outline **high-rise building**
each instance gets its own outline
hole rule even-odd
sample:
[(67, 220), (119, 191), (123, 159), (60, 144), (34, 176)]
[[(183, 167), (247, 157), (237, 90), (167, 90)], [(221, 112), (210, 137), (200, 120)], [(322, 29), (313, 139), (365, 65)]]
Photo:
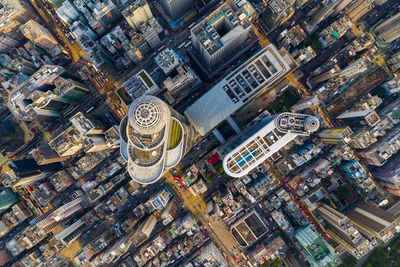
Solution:
[(320, 122), (316, 117), (307, 115), (292, 113), (282, 113), (276, 116), (268, 116), (257, 119), (251, 127), (222, 146), (219, 152), (224, 158), (223, 163), (223, 167), (226, 173), (233, 177), (241, 177), (247, 174), (256, 167), (277, 152), (283, 147), (298, 136), (307, 136), (319, 129)]
[(131, 236), (129, 237), (133, 244), (137, 247), (150, 237), (151, 234), (157, 222), (156, 216), (155, 218), (154, 215), (150, 215), (138, 228), (137, 230), (133, 232)]
[(73, 22), (78, 19), (80, 15), (76, 8), (71, 2), (67, 1), (63, 1), (61, 5), (57, 8), (56, 12), (59, 18), (69, 25), (72, 25)]
[(161, 0), (160, 2), (166, 12), (170, 18), (174, 21), (178, 19), (182, 16), (192, 8), (193, 2), (192, 0)]
[(23, 2), (25, 1), (13, 0), (0, 0), (0, 32), (8, 35), (20, 41), (22, 36), (18, 30), (16, 30), (20, 25), (25, 23), (29, 20), (35, 18), (34, 14), (31, 9), (28, 3)]
[(11, 188), (7, 188), (1, 192), (0, 193), (0, 211), (6, 209), (15, 203), (18, 202), (18, 198)]
[(354, 1), (345, 8), (344, 12), (349, 19), (354, 23), (357, 23), (360, 18), (362, 17), (372, 9), (376, 1), (372, 0), (358, 0)]
[(191, 39), (194, 47), (208, 67), (214, 66), (220, 63), (236, 53), (236, 49), (242, 45), (248, 37), (252, 25), (251, 22), (251, 17), (254, 15), (255, 11), (247, 1), (241, 1), (240, 6), (235, 1), (224, 4), (191, 29)]
[(339, 261), (334, 252), (328, 243), (324, 240), (314, 231), (310, 225), (297, 230), (295, 234), (295, 239), (301, 244), (302, 248), (302, 253), (305, 257), (308, 262), (313, 267), (327, 266), (331, 266), (331, 265), (335, 266)]
[[(26, 75), (31, 75), (37, 71), (37, 69), (34, 63), (33, 62), (22, 57), (19, 57), (11, 59), (11, 57), (6, 54), (0, 54), (0, 64), (3, 68), (4, 67), (1, 71), (5, 77), (11, 76), (18, 75), (18, 73)], [(11, 48), (8, 50), (7, 51), (11, 50)], [(21, 83), (23, 82), (22, 80)]]
[(378, 183), (382, 186), (389, 192), (395, 195), (400, 196), (400, 154), (399, 154), (390, 159), (387, 163), (380, 167), (375, 168), (372, 172), (373, 177), (377, 180)]
[(109, 148), (113, 145), (108, 143), (104, 136), (104, 130), (102, 126), (94, 120), (89, 118), (89, 116), (79, 112), (71, 118), (70, 121), (72, 125), (67, 128), (61, 127), (55, 131), (53, 135), (54, 137), (48, 144), (57, 152), (60, 157), (66, 157), (71, 156), (83, 151), (87, 153), (98, 152)]
[(56, 54), (61, 52), (61, 50), (57, 47), (58, 43), (47, 29), (35, 21), (33, 20), (29, 20), (29, 21), (20, 27), (20, 29), (22, 33), (26, 38), (30, 40), (38, 46), (52, 53)]
[(131, 2), (129, 6), (122, 10), (121, 13), (128, 23), (134, 30), (138, 30), (140, 29), (140, 25), (144, 22), (146, 23), (149, 19), (153, 18), (153, 15), (150, 9), (149, 5), (146, 0), (136, 0), (132, 2)]
[(163, 101), (158, 98), (153, 96), (146, 95), (136, 99), (130, 104), (128, 114), (121, 122), (120, 128), (121, 142), (121, 154), (128, 162), (128, 171), (133, 180), (142, 184), (148, 184), (156, 182), (168, 169), (176, 165), (186, 153), (191, 146), (192, 138), (192, 131), (190, 127), (186, 125), (185, 119)]
[(93, 17), (103, 25), (106, 26), (112, 25), (114, 23), (120, 18), (120, 14), (117, 7), (115, 5), (111, 0), (105, 0), (101, 1), (97, 1), (92, 5), (87, 5), (92, 11), (92, 13)]
[(203, 266), (208, 267), (216, 266), (223, 267), (228, 267), (228, 263), (227, 262), (223, 257), (221, 253), (213, 243), (212, 242), (202, 248), (200, 256)]
[(54, 237), (58, 240), (64, 245), (66, 245), (70, 244), (74, 241), (89, 227), (88, 223), (81, 219), (79, 219), (74, 223), (66, 228)]
[[(75, 21), (69, 29), (74, 33), (77, 38), (76, 40), (77, 42), (94, 66), (99, 67), (105, 63), (104, 59), (102, 55), (102, 50), (98, 42), (95, 42), (94, 39), (97, 35), (86, 25), (85, 25), (80, 21)], [(98, 30), (102, 33), (103, 31)]]
[(173, 196), (173, 195), (170, 191), (170, 190), (165, 187), (162, 190), (152, 197), (149, 201), (155, 210), (161, 211), (165, 208), (169, 201)]
[(166, 49), (157, 55), (155, 59), (157, 64), (164, 72), (167, 76), (166, 80), (163, 82), (168, 91), (175, 97), (178, 98), (182, 93), (185, 94), (185, 89), (187, 89), (200, 80), (198, 78), (195, 74), (188, 66), (179, 60), (179, 56), (172, 50)]
[(352, 147), (356, 149), (364, 149), (368, 147), (374, 143), (377, 142), (377, 138), (367, 129), (366, 128), (362, 128), (352, 135), (351, 136), (351, 140), (349, 144)]
[(104, 128), (98, 121), (94, 119), (89, 117), (87, 114), (85, 115), (81, 112), (79, 112), (70, 118), (70, 122), (74, 125), (81, 135), (96, 135), (103, 134), (104, 132)]
[(400, 12), (398, 12), (398, 13), (393, 16), (392, 16), (384, 21), (374, 28), (372, 32), (377, 37), (378, 41), (378, 45), (382, 45), (385, 46), (392, 42), (400, 37)]
[(317, 11), (312, 13), (308, 16), (308, 20), (305, 29), (310, 33), (311, 33), (317, 29), (319, 23), (321, 22), (331, 15), (335, 10), (336, 6), (342, 1), (338, 0), (327, 0), (325, 1), (320, 3), (320, 4)]
[(298, 112), (308, 108), (311, 108), (312, 106), (316, 106), (320, 104), (321, 102), (317, 95), (315, 95), (313, 96), (299, 101), (291, 107), (291, 111), (296, 112)]
[(154, 50), (161, 46), (161, 41), (156, 31), (150, 24), (146, 23), (142, 23), (140, 26), (140, 30), (142, 33), (142, 35), (148, 44), (149, 44), (150, 48)]
[(336, 72), (337, 72), (335, 68), (332, 68), (332, 69), (316, 76), (307, 78), (307, 85), (311, 88), (313, 88), (319, 84), (332, 78), (336, 76)]
[(81, 102), (86, 96), (90, 95), (90, 90), (76, 78), (68, 72), (62, 66), (45, 65), (35, 73), (26, 81), (10, 93), (9, 102), (9, 108), (18, 119), (22, 120), (31, 121), (37, 118), (40, 119), (46, 119), (50, 117), (59, 117), (62, 110), (66, 108), (71, 104)]
[(366, 254), (373, 248), (368, 240), (360, 234), (360, 232), (353, 226), (348, 217), (329, 206), (325, 204), (321, 204), (321, 205), (318, 209), (319, 214), (327, 221), (332, 228), (328, 228), (328, 234), (338, 243), (344, 246), (345, 249), (355, 257), (358, 259)]
[(379, 138), (377, 142), (365, 149), (357, 152), (357, 154), (365, 160), (369, 165), (380, 166), (385, 165), (386, 161), (400, 150), (400, 127), (396, 127), (388, 131), (387, 134)]
[(353, 132), (350, 128), (351, 127), (347, 127), (345, 128), (335, 128), (323, 129), (322, 131), (318, 132), (318, 136), (320, 137), (321, 141), (327, 144), (339, 144), (343, 143), (346, 144), (350, 142), (351, 140), (350, 136), (351, 136)]
[(398, 99), (387, 105), (381, 110), (380, 109), (379, 115), (383, 117), (385, 117), (389, 119), (391, 123), (396, 124), (400, 123), (400, 98), (398, 98)]
[(30, 75), (34, 74), (37, 70), (37, 68), (33, 62), (21, 57), (22, 58), (16, 58), (12, 59), (10, 63), (7, 67), (9, 69), (11, 69), (17, 72), (24, 73), (22, 74)]
[(31, 153), (32, 157), (34, 158), (38, 165), (43, 165), (52, 163), (65, 161), (69, 157), (63, 157), (58, 155), (48, 144), (49, 143), (41, 143), (39, 147), (35, 148)]
[(286, 57), (271, 44), (267, 46), (240, 66), (228, 74), (211, 88), (208, 92), (201, 97), (194, 103), (186, 109), (185, 113), (191, 123), (199, 134), (203, 136), (212, 130), (249, 102), (256, 96), (277, 82), (290, 72), (291, 68), (291, 61)]
[[(127, 106), (134, 100), (143, 95), (155, 95), (161, 92), (159, 87), (153, 80), (149, 74), (145, 70), (141, 70), (135, 75), (134, 75), (122, 84), (120, 88), (116, 90), (117, 94), (126, 106)], [(124, 94), (128, 94), (129, 97), (125, 97)]]
[(348, 66), (341, 70), (339, 74), (341, 78), (345, 79), (349, 79), (354, 76), (358, 74), (362, 73), (368, 70), (371, 64), (371, 63), (368, 57), (362, 57), (362, 58), (354, 62), (349, 64)]
[(0, 33), (0, 52), (7, 52), (11, 50), (12, 48), (16, 47), (19, 43), (19, 41), (15, 39), (8, 35), (1, 32)]
[(347, 111), (339, 115), (336, 119), (339, 119), (346, 120), (350, 126), (357, 125), (367, 125), (371, 127), (372, 127), (376, 125), (380, 122), (380, 116), (375, 112), (377, 111), (368, 109), (368, 110), (351, 111)]
[(358, 229), (363, 235), (365, 232), (370, 234), (374, 236), (378, 239), (384, 242), (387, 242), (397, 233), (400, 226), (400, 219), (395, 217), (394, 215), (382, 209), (364, 202), (362, 202), (357, 204), (354, 208), (346, 212), (345, 214), (350, 220)]
[(115, 124), (114, 126), (110, 127), (106, 132), (105, 130), (104, 136), (107, 143), (111, 150), (112, 149), (119, 148), (120, 146), (120, 140), (118, 128)]

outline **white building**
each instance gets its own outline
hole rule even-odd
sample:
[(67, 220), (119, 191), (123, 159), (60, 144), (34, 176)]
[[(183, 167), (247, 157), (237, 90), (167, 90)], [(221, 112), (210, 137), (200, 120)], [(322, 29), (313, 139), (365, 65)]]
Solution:
[(76, 8), (72, 3), (68, 1), (64, 1), (61, 5), (56, 11), (56, 13), (61, 20), (62, 20), (69, 25), (72, 25), (73, 22), (78, 19), (80, 15)]
[(171, 108), (164, 102), (158, 98), (153, 96), (145, 95), (134, 100), (130, 105), (128, 115), (122, 120), (120, 125), (121, 145), (121, 154), (128, 162), (128, 171), (131, 177), (137, 182), (143, 184), (148, 184), (156, 182), (168, 169), (176, 165), (191, 146), (192, 133), (191, 129), (185, 123), (184, 118)]
[(225, 3), (194, 27), (191, 30), (191, 38), (193, 46), (198, 52), (209, 67), (214, 66), (230, 55), (235, 54), (235, 49), (242, 45), (248, 37), (251, 26), (250, 18), (254, 15), (255, 11), (251, 5), (246, 1), (243, 0), (238, 3), (234, 1), (230, 3)]
[(120, 88), (116, 90), (117, 94), (126, 105), (130, 103), (125, 103), (125, 99), (120, 96), (119, 91), (124, 91), (134, 100), (139, 97), (143, 95), (155, 95), (161, 92), (159, 87), (145, 70), (141, 70), (126, 81), (122, 84)]
[(155, 60), (157, 64), (163, 71), (167, 76), (163, 83), (167, 90), (176, 98), (183, 94), (188, 93), (188, 91), (184, 92), (186, 89), (190, 88), (194, 84), (199, 82), (197, 75), (193, 72), (189, 66), (180, 61), (179, 57), (172, 49), (166, 49), (158, 54)]
[(138, 0), (134, 1), (128, 6), (123, 10), (122, 9), (121, 13), (131, 27), (135, 30), (139, 30), (140, 28), (140, 24), (149, 20), (153, 17), (152, 13), (148, 4), (145, 0)]
[(186, 109), (185, 113), (197, 132), (203, 136), (216, 127), (230, 116), (252, 100), (256, 96), (261, 92), (271, 86), (285, 76), (291, 69), (290, 64), (290, 60), (279, 53), (275, 46), (271, 44), (266, 47), (243, 64), (227, 75), (194, 103)]
[(157, 65), (161, 68), (166, 75), (168, 75), (177, 68), (180, 64), (179, 60), (174, 51), (169, 49), (165, 49), (165, 50), (161, 52), (155, 57), (155, 61)]
[(55, 55), (59, 54), (62, 50), (58, 47), (58, 43), (47, 29), (35, 21), (33, 20), (29, 20), (29, 21), (20, 27), (20, 29), (22, 33), (26, 38), (30, 40), (38, 46)]
[(226, 173), (233, 177), (241, 177), (247, 174), (256, 167), (277, 152), (283, 147), (298, 136), (307, 136), (319, 129), (320, 122), (316, 117), (312, 116), (294, 113), (282, 113), (276, 116), (271, 116), (258, 119), (254, 125), (224, 145), (220, 150), (220, 154), (224, 156), (223, 167)]
[(184, 15), (192, 6), (193, 2), (192, 0), (161, 0), (160, 2), (163, 7), (168, 15), (172, 20), (176, 20), (180, 17)]

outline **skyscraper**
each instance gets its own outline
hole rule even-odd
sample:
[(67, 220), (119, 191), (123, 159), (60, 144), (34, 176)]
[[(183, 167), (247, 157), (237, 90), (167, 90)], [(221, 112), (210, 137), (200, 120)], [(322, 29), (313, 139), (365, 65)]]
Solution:
[(192, 6), (193, 2), (192, 0), (161, 0), (160, 2), (163, 7), (172, 20), (176, 20), (180, 17), (184, 15)]
[(299, 135), (303, 136), (307, 136), (319, 129), (320, 122), (316, 117), (307, 115), (292, 113), (282, 113), (276, 116), (269, 116), (256, 120), (252, 127), (249, 128), (241, 134), (229, 141), (220, 149), (220, 153), (224, 158), (223, 163), (223, 167), (226, 173), (233, 177), (241, 177), (247, 174)]
[(373, 177), (377, 180), (380, 185), (384, 187), (387, 191), (395, 195), (400, 196), (400, 153), (392, 158), (384, 165), (380, 167), (375, 168), (372, 172)]
[(36, 118), (41, 119), (46, 119), (50, 117), (59, 117), (61, 116), (60, 112), (71, 104), (80, 102), (85, 98), (83, 97), (90, 95), (90, 91), (84, 84), (80, 83), (79, 79), (68, 72), (62, 66), (45, 65), (31, 76), (30, 78), (10, 93), (9, 100), (9, 108), (18, 119), (22, 120), (31, 121)]
[(33, 20), (29, 20), (29, 21), (20, 27), (20, 29), (22, 33), (25, 37), (33, 42), (40, 47), (51, 53), (54, 51), (54, 53), (60, 52), (61, 50), (56, 51), (56, 46), (57, 48), (58, 43), (47, 29), (35, 21)]
[(379, 138), (378, 141), (367, 148), (357, 152), (357, 154), (365, 160), (367, 164), (377, 166), (381, 166), (385, 164), (390, 157), (397, 153), (400, 149), (399, 142), (400, 144), (400, 127), (395, 127), (386, 132), (387, 134)]
[(400, 12), (398, 12), (398, 13), (393, 16), (392, 16), (384, 21), (371, 31), (375, 34), (378, 40), (378, 44), (381, 45), (385, 46), (392, 42), (398, 38), (400, 37)]
[(198, 78), (190, 68), (190, 67), (185, 64), (179, 60), (179, 56), (171, 49), (164, 49), (155, 59), (157, 64), (164, 72), (167, 76), (164, 82), (163, 82), (166, 88), (174, 97), (178, 98), (182, 93), (185, 94), (185, 89), (187, 89), (197, 82)]
[(71, 2), (67, 1), (63, 1), (61, 5), (57, 8), (56, 12), (59, 18), (69, 25), (72, 25), (73, 22), (78, 19), (80, 15), (76, 8)]
[(17, 46), (19, 43), (19, 41), (13, 38), (12, 37), (0, 32), (0, 52), (5, 52), (9, 51), (13, 48)]
[(8, 35), (18, 40), (22, 40), (23, 36), (19, 33), (21, 32), (15, 30), (16, 28), (25, 23), (29, 20), (35, 18), (34, 14), (31, 11), (29, 5), (23, 1), (15, 0), (0, 0), (0, 32)]
[(239, 7), (235, 2), (225, 3), (220, 7), (191, 29), (191, 38), (193, 46), (200, 55), (208, 67), (214, 66), (221, 62), (224, 59), (236, 53), (235, 49), (242, 45), (248, 37), (251, 26), (251, 18), (255, 12), (246, 1), (240, 1), (244, 4)]
[(325, 221), (327, 221), (332, 228), (328, 228), (328, 234), (338, 243), (345, 247), (346, 250), (358, 259), (369, 252), (372, 247), (369, 241), (364, 237), (360, 233), (353, 225), (350, 221), (348, 217), (329, 206), (323, 203), (318, 209), (318, 211)]
[(121, 122), (120, 128), (121, 142), (121, 154), (128, 162), (128, 171), (133, 180), (142, 184), (148, 184), (153, 183), (160, 179), (164, 172), (178, 163), (191, 146), (192, 138), (192, 131), (190, 127), (186, 125), (185, 119), (163, 101), (156, 97), (148, 95), (144, 95), (136, 99), (130, 104), (128, 114)]
[(120, 18), (120, 14), (117, 7), (115, 5), (111, 0), (105, 0), (101, 1), (94, 1), (93, 5), (86, 5), (92, 10), (92, 14), (94, 18), (107, 28), (110, 24), (111, 25), (116, 22)]
[(135, 30), (139, 30), (140, 28), (141, 23), (146, 22), (150, 19), (153, 18), (153, 15), (148, 4), (145, 0), (136, 0), (132, 2), (131, 2), (129, 6), (122, 10), (121, 13), (131, 27)]
[(0, 192), (0, 211), (6, 209), (18, 201), (17, 195), (13, 192), (11, 188), (6, 188), (4, 191)]

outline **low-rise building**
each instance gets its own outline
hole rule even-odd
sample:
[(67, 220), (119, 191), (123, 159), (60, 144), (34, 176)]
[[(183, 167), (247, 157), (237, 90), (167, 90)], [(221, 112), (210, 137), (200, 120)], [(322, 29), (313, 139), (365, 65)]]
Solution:
[(328, 243), (321, 238), (312, 228), (311, 226), (307, 226), (297, 230), (295, 234), (295, 238), (300, 244), (302, 248), (302, 254), (304, 255), (308, 262), (312, 267), (316, 267), (334, 265), (338, 264), (340, 261)]
[(366, 232), (374, 236), (378, 239), (385, 243), (389, 241), (396, 233), (400, 231), (400, 219), (395, 217), (394, 215), (382, 209), (364, 202), (361, 202), (352, 209), (344, 213), (350, 220), (358, 229), (362, 234)]

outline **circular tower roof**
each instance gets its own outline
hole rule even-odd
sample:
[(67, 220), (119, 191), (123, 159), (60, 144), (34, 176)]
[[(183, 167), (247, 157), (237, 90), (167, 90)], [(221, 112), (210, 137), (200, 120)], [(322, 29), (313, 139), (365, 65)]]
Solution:
[(304, 129), (309, 132), (313, 132), (317, 131), (320, 125), (320, 121), (316, 117), (312, 116), (308, 116), (304, 121)]
[(160, 99), (156, 97), (148, 95), (140, 97), (133, 101), (130, 106), (128, 115), (129, 119), (129, 122), (133, 129), (141, 134), (153, 134), (161, 131), (165, 126), (167, 121), (170, 117), (170, 111), (167, 105)]

